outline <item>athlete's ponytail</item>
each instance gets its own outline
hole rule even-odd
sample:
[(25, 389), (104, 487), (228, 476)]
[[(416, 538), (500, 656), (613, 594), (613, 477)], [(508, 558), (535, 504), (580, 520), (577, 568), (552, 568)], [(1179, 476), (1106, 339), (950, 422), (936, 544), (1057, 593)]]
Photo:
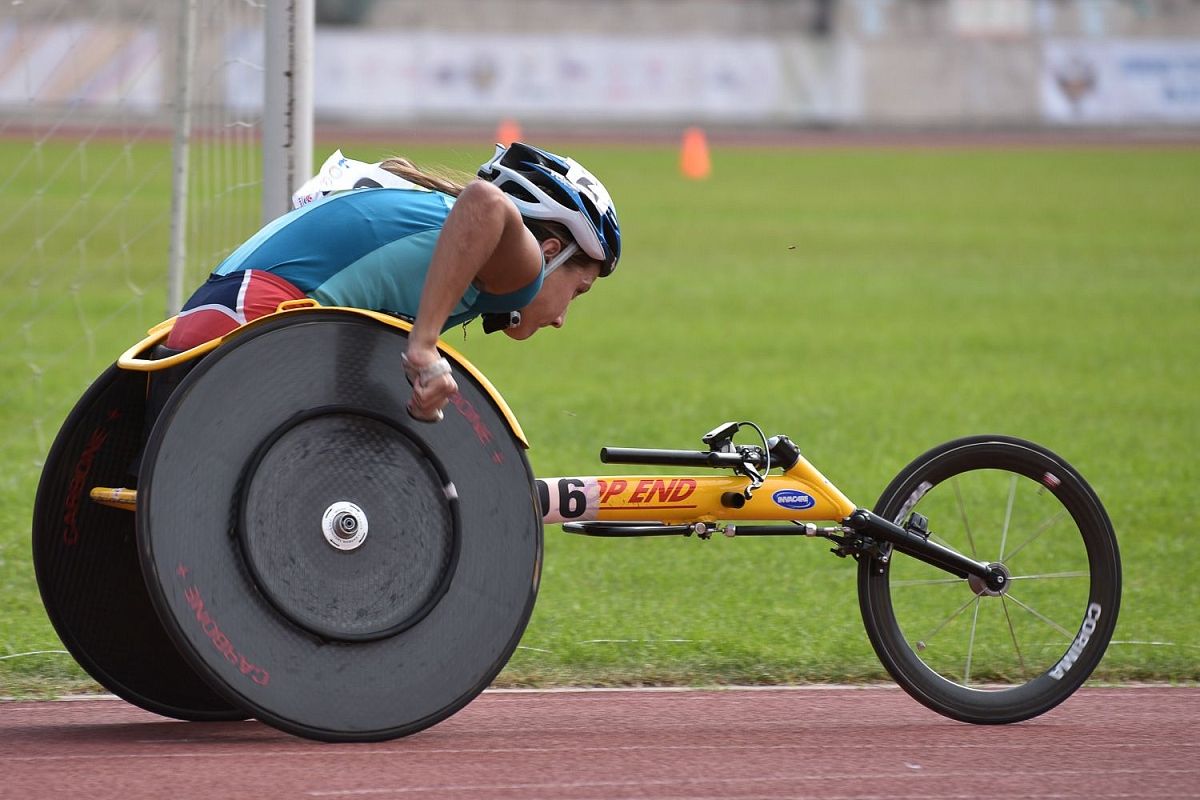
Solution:
[(380, 168), (422, 187), (457, 197), (464, 188), (465, 183), (462, 179), (467, 176), (455, 175), (448, 171), (437, 173), (419, 168), (406, 158), (398, 156), (392, 156), (379, 164)]

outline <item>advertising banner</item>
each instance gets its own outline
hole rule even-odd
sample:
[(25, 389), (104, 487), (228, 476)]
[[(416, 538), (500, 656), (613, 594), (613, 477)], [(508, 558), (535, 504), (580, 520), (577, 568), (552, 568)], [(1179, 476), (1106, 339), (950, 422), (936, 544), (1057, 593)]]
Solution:
[(45, 106), (70, 106), (86, 109), (118, 108), (139, 113), (152, 113), (160, 107), (163, 80), (161, 55), (156, 31), (146, 27), (85, 21), (20, 25), (14, 20), (0, 22), (0, 106), (14, 107)]
[(1067, 124), (1112, 123), (1200, 123), (1200, 40), (1052, 40), (1045, 43), (1040, 92), (1042, 114), (1047, 120)]
[[(856, 113), (857, 100), (855, 60), (849, 46), (821, 45), (767, 38), (571, 36), (495, 36), (434, 32), (366, 31), (319, 28), (315, 41), (314, 107), (319, 116), (376, 120), (434, 118), (494, 119), (498, 116), (570, 120), (645, 121), (681, 119), (747, 122), (847, 119)], [(235, 108), (253, 109), (262, 103), (258, 83), (230, 74), (226, 97)], [(256, 36), (243, 33), (227, 38), (228, 60), (235, 63), (261, 63)]]

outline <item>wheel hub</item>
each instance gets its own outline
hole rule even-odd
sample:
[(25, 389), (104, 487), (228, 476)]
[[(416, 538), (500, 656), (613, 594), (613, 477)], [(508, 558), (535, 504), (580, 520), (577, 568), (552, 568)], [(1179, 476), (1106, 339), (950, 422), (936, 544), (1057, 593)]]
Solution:
[(330, 505), (323, 514), (322, 523), (322, 531), (327, 542), (336, 549), (346, 551), (355, 549), (362, 545), (368, 533), (368, 520), (362, 509), (353, 503), (346, 501), (339, 501)]
[(1011, 575), (1008, 569), (1001, 563), (995, 562), (988, 565), (989, 573), (988, 578), (983, 578), (973, 575), (968, 576), (968, 583), (973, 592), (979, 596), (999, 596), (1007, 593), (1011, 579)]

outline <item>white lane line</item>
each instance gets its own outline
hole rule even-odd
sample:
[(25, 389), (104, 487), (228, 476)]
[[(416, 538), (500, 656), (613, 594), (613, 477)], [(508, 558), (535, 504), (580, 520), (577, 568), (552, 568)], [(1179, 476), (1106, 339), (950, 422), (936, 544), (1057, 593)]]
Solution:
[[(831, 775), (815, 775), (807, 774), (737, 778), (699, 778), (646, 780), (553, 782), (498, 784), (492, 783), (389, 787), (358, 789), (310, 790), (305, 793), (313, 797), (358, 797), (394, 794), (484, 792), (528, 790), (562, 790), (631, 787), (705, 785), (719, 784), (726, 786), (755, 784), (802, 783), (854, 780), (894, 780), (904, 778), (978, 778), (978, 770), (954, 772), (938, 772), (932, 775), (917, 774), (912, 772), (862, 773)], [(1023, 771), (1020, 777), (1057, 777), (1075, 775), (1100, 776), (1131, 775), (1200, 774), (1200, 770), (1125, 769), (1117, 770), (1055, 770)]]
[[(843, 750), (845, 746), (842, 742), (826, 741), (777, 744), (689, 744), (673, 745), (649, 743), (633, 745), (587, 746), (440, 748), (421, 749), (400, 747), (363, 749), (357, 744), (298, 744), (295, 749), (255, 751), (255, 756), (319, 758), (326, 753), (331, 758), (344, 759), (348, 757), (380, 755), (403, 756), (414, 761), (423, 756), (460, 755), (489, 755), (631, 752), (664, 751), (761, 751), (808, 750), (812, 751)], [(136, 753), (116, 754), (74, 754), (23, 756), (0, 755), (0, 762), (35, 762), (175, 758), (218, 759), (243, 759), (245, 752)], [(922, 756), (939, 751), (981, 750), (996, 751), (1008, 750), (1025, 751), (1030, 746), (1025, 742), (1003, 743), (987, 742), (969, 743), (958, 742), (941, 744), (922, 743), (918, 748)], [(1092, 742), (1094, 750), (1141, 750), (1150, 747), (1143, 743), (1121, 742)], [(229, 744), (225, 739), (210, 741), (190, 739), (173, 741), (141, 740), (146, 743), (168, 746), (179, 742), (218, 745)], [(1152, 746), (1176, 750), (1200, 748), (1200, 742), (1174, 742)]]
[(482, 694), (600, 694), (623, 693), (655, 694), (714, 693), (761, 692), (806, 692), (878, 690), (899, 691), (901, 687), (892, 683), (880, 683), (878, 684), (823, 684), (801, 685), (722, 685), (703, 686), (592, 687), (508, 688), (489, 688)]
[(62, 650), (36, 650), (26, 652), (16, 653), (0, 656), (0, 661), (37, 655), (54, 654), (70, 655), (68, 651)]
[[(643, 694), (666, 693), (680, 694), (689, 693), (788, 692), (862, 692), (874, 690), (900, 691), (900, 687), (892, 683), (881, 682), (857, 684), (748, 685), (725, 685), (622, 687), (488, 688), (482, 695), (503, 694), (579, 694), (630, 693)], [(1156, 690), (1173, 694), (1200, 688), (1200, 683), (1181, 682), (1176, 684), (1158, 683), (1086, 683), (1079, 691), (1085, 694)], [(0, 702), (57, 702), (124, 701), (112, 694), (92, 694), (66, 695), (46, 700), (0, 696)]]
[[(960, 794), (921, 793), (901, 795), (890, 793), (879, 795), (866, 795), (857, 793), (852, 795), (822, 795), (820, 800), (978, 800), (980, 793)], [(1033, 794), (1023, 793), (1019, 796), (1025, 800), (1078, 800), (1078, 793), (1039, 793)], [(1130, 793), (1088, 794), (1089, 800), (1145, 800), (1145, 792)], [(709, 794), (693, 795), (653, 795), (653, 800), (713, 800), (713, 796)], [(738, 795), (730, 800), (789, 800), (788, 796), (772, 795)], [(1195, 794), (1167, 794), (1155, 793), (1154, 800), (1195, 800)], [(559, 795), (547, 795), (542, 797), (526, 796), (522, 800), (563, 800)]]

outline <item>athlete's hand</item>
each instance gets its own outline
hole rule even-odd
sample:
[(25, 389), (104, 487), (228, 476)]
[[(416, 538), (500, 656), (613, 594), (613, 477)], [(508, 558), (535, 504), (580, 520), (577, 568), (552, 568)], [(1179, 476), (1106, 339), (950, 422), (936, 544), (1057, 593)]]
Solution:
[(411, 342), (402, 357), (406, 377), (414, 390), (408, 406), (408, 412), (415, 419), (431, 423), (440, 421), (443, 417), (442, 409), (448, 402), (450, 397), (457, 392), (457, 385), (452, 376), (449, 363), (440, 355), (435, 347), (422, 347)]

